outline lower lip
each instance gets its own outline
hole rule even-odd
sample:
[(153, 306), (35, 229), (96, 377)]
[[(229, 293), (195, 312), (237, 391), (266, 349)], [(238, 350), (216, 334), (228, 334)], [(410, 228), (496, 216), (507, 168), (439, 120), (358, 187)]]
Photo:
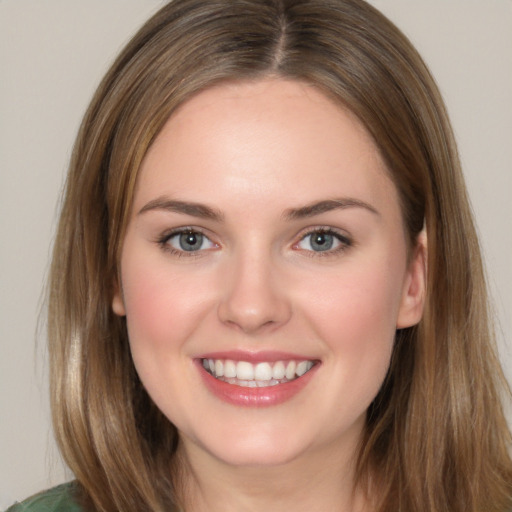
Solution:
[(301, 391), (311, 380), (319, 367), (319, 364), (315, 364), (311, 369), (302, 376), (289, 382), (272, 386), (257, 388), (249, 388), (227, 383), (214, 377), (203, 368), (201, 359), (197, 364), (201, 376), (209, 391), (222, 400), (233, 405), (251, 407), (266, 407), (281, 404), (291, 399)]

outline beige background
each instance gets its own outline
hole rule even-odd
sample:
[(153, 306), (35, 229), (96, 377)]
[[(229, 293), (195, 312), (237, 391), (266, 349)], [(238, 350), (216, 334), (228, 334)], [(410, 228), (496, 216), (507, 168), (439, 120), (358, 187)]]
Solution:
[[(49, 424), (44, 343), (44, 321), (38, 335), (36, 328), (49, 252), (56, 217), (58, 196), (78, 124), (94, 89), (109, 63), (136, 28), (164, 2), (153, 0), (0, 0), (0, 397), (0, 511), (15, 500), (68, 478), (55, 450)], [(512, 0), (372, 0), (374, 4), (395, 21), (417, 46), (437, 78), (448, 105), (458, 139), (471, 196), (481, 235), (500, 324), (500, 346), (507, 373), (512, 376), (512, 351), (508, 347), (512, 334)]]

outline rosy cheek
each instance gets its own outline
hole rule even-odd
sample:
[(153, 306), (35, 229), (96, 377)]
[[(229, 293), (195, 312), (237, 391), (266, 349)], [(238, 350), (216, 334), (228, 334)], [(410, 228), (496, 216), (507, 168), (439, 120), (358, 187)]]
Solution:
[(123, 286), (128, 328), (132, 350), (137, 350), (137, 346), (158, 348), (164, 350), (171, 344), (179, 344), (184, 341), (197, 325), (205, 309), (204, 297), (207, 295), (208, 281), (189, 272), (171, 269), (169, 264), (164, 261), (157, 260), (140, 266), (136, 261), (127, 261), (125, 267), (127, 279), (123, 281)]
[(370, 329), (376, 320), (385, 320), (390, 318), (395, 310), (399, 295), (397, 285), (390, 285), (386, 271), (381, 272), (377, 271), (354, 271), (342, 277), (336, 282), (326, 286), (326, 289), (330, 288), (330, 292), (318, 295), (318, 306), (327, 312), (327, 318), (332, 318), (335, 322), (337, 318), (350, 318), (352, 324), (358, 325), (364, 322), (368, 322), (364, 328)]
[(151, 266), (146, 263), (140, 265), (135, 257), (123, 261), (123, 293), (128, 327), (131, 342), (142, 340), (155, 342), (161, 339), (161, 330), (170, 317), (172, 310), (172, 303), (168, 302), (165, 282)]

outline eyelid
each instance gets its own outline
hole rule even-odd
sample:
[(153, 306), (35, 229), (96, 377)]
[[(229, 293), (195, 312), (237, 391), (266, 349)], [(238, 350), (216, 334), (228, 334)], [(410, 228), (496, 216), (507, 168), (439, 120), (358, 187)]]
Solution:
[[(338, 229), (328, 226), (318, 226), (307, 228), (299, 233), (297, 242), (296, 240), (291, 248), (302, 251), (310, 257), (319, 257), (332, 256), (345, 251), (354, 245), (352, 237)], [(299, 244), (308, 237), (319, 233), (331, 235), (339, 242), (339, 246), (333, 249), (329, 249), (325, 251), (318, 251), (303, 249), (299, 247)]]
[[(206, 252), (219, 247), (218, 243), (212, 240), (212, 236), (208, 235), (204, 229), (194, 226), (182, 226), (180, 227), (174, 228), (164, 231), (155, 241), (164, 251), (178, 257), (200, 257)], [(185, 233), (196, 233), (201, 235), (211, 243), (213, 247), (206, 249), (200, 249), (196, 251), (189, 251), (178, 249), (170, 245), (169, 241), (174, 237)]]
[[(215, 241), (211, 235), (207, 234), (207, 230), (196, 226), (181, 226), (164, 231), (155, 241), (164, 251), (168, 252), (177, 257), (200, 257), (211, 250), (220, 248), (220, 244)], [(336, 228), (329, 226), (315, 226), (303, 229), (295, 238), (296, 240), (292, 245), (292, 249), (298, 250), (311, 257), (321, 257), (332, 256), (345, 251), (354, 245), (352, 237), (345, 232)], [(170, 239), (184, 233), (199, 233), (211, 243), (213, 247), (205, 249), (200, 249), (196, 251), (188, 251), (175, 248), (168, 243)], [(306, 237), (319, 233), (331, 235), (339, 242), (338, 247), (321, 251), (317, 251), (300, 248), (299, 245)]]

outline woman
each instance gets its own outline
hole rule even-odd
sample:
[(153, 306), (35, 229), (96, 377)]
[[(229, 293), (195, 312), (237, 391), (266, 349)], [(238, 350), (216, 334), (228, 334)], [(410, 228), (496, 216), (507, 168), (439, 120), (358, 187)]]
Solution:
[(100, 86), (83, 123), (73, 155), (52, 265), (49, 324), (54, 425), (63, 455), (77, 482), (37, 498), (32, 510), (54, 498), (63, 510), (204, 510), (501, 511), (511, 508), (509, 433), (499, 401), (504, 384), (491, 337), (481, 261), (452, 133), (438, 90), (416, 51), (389, 21), (362, 1), (172, 1), (145, 25), (124, 50)]

